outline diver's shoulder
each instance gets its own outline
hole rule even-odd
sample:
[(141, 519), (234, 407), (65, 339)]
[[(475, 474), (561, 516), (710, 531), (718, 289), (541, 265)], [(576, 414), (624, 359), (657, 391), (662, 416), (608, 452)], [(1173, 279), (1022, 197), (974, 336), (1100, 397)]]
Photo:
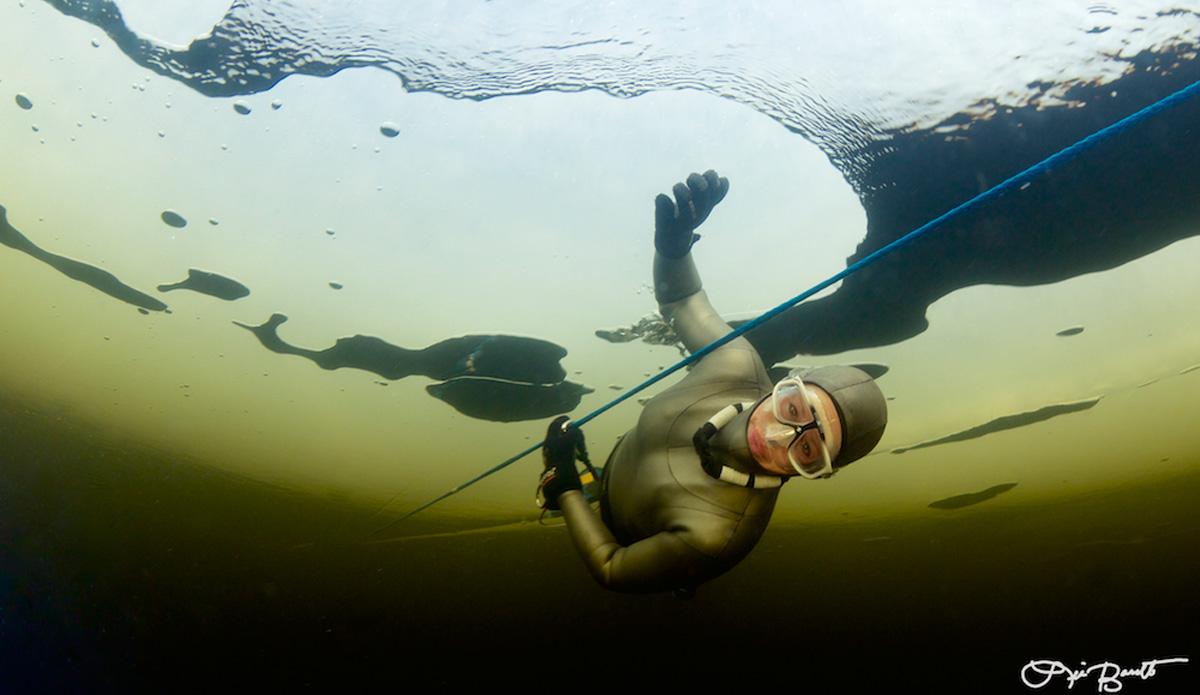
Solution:
[(749, 381), (770, 383), (763, 361), (758, 353), (745, 338), (739, 337), (702, 358), (686, 378), (699, 380), (736, 378)]

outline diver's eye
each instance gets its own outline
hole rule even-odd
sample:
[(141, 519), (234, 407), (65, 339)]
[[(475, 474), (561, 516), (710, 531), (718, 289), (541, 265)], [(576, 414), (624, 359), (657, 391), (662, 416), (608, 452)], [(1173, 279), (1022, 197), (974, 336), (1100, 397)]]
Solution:
[(802, 441), (802, 450), (805, 457), (809, 457), (811, 454), (811, 445), (806, 441)]
[(798, 415), (798, 411), (794, 404), (788, 404), (788, 415), (795, 421)]

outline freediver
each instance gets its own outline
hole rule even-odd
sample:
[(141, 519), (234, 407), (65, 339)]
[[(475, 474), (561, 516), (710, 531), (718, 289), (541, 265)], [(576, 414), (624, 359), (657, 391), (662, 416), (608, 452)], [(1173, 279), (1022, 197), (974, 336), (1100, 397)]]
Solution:
[[(603, 469), (598, 516), (584, 496), (575, 461), (587, 459), (583, 433), (564, 416), (552, 422), (542, 447), (544, 467), (537, 496), (546, 510), (561, 510), (574, 545), (594, 578), (606, 589), (634, 593), (672, 591), (684, 598), (692, 596), (696, 586), (728, 571), (751, 551), (766, 529), (781, 486), (796, 475), (807, 480), (825, 478), (870, 452), (884, 432), (887, 417), (885, 397), (869, 375), (853, 367), (835, 366), (796, 370), (774, 385), (757, 351), (741, 336), (701, 358), (681, 381), (647, 402), (636, 425), (617, 442)], [(654, 288), (661, 313), (691, 353), (733, 330), (710, 305), (690, 253), (698, 227), (727, 193), (730, 183), (711, 170), (674, 186), (675, 201), (662, 193), (656, 197)]]

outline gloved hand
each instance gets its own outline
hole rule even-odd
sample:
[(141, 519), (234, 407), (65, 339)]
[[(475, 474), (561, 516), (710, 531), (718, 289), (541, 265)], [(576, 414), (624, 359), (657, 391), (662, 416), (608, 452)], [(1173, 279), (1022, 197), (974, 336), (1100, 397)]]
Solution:
[(728, 192), (729, 184), (727, 178), (719, 177), (715, 171), (709, 170), (702, 176), (693, 172), (687, 179), (686, 185), (678, 183), (672, 188), (677, 202), (672, 202), (668, 195), (660, 194), (656, 197), (656, 225), (655, 244), (657, 252), (666, 258), (677, 259), (687, 255), (693, 243), (700, 238), (694, 231), (707, 217)]
[(585, 441), (582, 431), (571, 423), (567, 416), (560, 416), (550, 424), (542, 448), (543, 460), (545, 469), (540, 480), (538, 497), (544, 509), (559, 510), (558, 495), (570, 490), (581, 490), (582, 486), (575, 462), (578, 456), (587, 457)]

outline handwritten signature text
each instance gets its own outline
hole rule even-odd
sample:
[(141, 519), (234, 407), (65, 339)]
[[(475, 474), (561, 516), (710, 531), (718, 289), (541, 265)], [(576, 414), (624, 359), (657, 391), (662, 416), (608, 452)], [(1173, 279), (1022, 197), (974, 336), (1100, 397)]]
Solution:
[(1058, 676), (1065, 676), (1068, 689), (1072, 689), (1078, 681), (1084, 680), (1092, 677), (1096, 678), (1097, 692), (1106, 693), (1113, 693), (1121, 691), (1125, 680), (1132, 679), (1149, 680), (1157, 674), (1157, 667), (1168, 664), (1186, 664), (1190, 660), (1185, 656), (1143, 661), (1138, 667), (1124, 668), (1112, 662), (1104, 662), (1090, 665), (1083, 661), (1078, 668), (1072, 668), (1060, 661), (1052, 660), (1031, 660), (1021, 670), (1021, 680), (1030, 689), (1039, 689), (1048, 685)]

